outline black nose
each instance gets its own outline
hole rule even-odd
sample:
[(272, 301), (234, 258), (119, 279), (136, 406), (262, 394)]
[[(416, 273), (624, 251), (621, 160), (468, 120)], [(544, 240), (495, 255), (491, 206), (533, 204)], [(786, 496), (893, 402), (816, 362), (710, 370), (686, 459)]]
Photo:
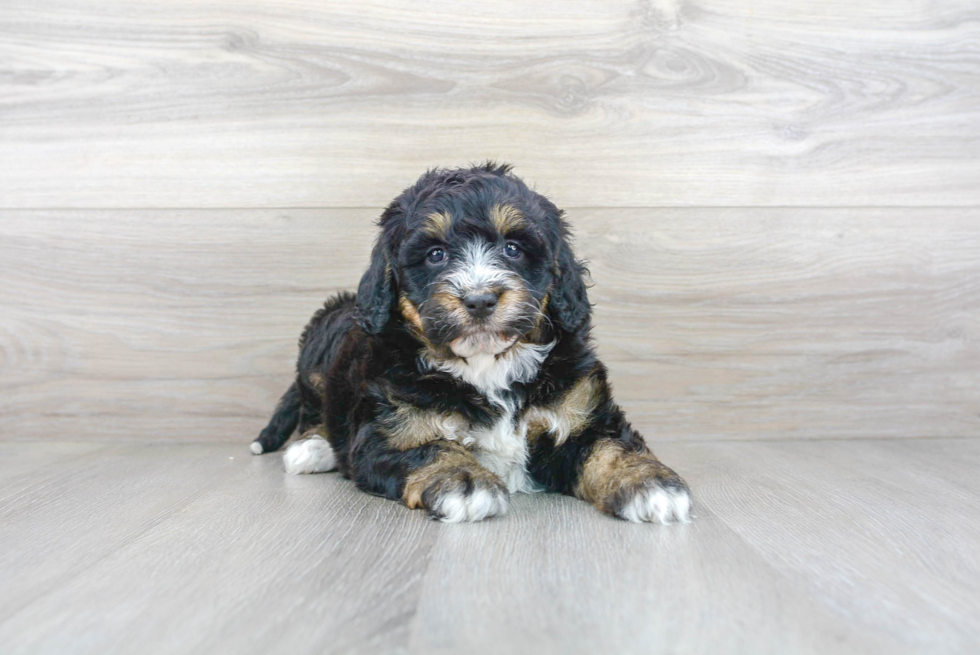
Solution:
[(468, 294), (463, 298), (463, 303), (467, 310), (473, 317), (480, 318), (488, 316), (493, 312), (498, 300), (498, 296), (492, 292), (481, 291)]

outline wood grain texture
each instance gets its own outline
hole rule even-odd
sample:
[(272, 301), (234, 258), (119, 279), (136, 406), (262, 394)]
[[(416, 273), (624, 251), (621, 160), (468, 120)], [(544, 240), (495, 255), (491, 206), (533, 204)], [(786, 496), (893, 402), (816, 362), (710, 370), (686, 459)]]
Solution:
[[(896, 634), (914, 652), (974, 652), (980, 645), (980, 627), (974, 618), (980, 613), (980, 550), (975, 547), (980, 535), (975, 508), (978, 490), (975, 475), (971, 484), (963, 485), (963, 473), (980, 466), (980, 439), (955, 441), (817, 442), (804, 440), (791, 443), (741, 444), (692, 444), (680, 451), (676, 464), (683, 471), (688, 461), (700, 470), (692, 487), (699, 490), (697, 497), (758, 552), (765, 561), (863, 627), (878, 634)], [(672, 448), (663, 448), (662, 456), (672, 456)], [(783, 529), (795, 525), (791, 535)]]
[[(969, 653), (980, 649), (980, 524), (973, 509), (980, 500), (978, 439), (664, 443), (657, 453), (686, 477), (694, 489), (696, 518), (690, 525), (633, 525), (601, 515), (585, 502), (553, 495), (518, 495), (508, 516), (473, 525), (444, 525), (385, 500), (363, 494), (335, 474), (286, 477), (279, 456), (251, 457), (244, 444), (116, 444), (97, 457), (52, 460), (49, 481), (0, 508), (15, 520), (0, 520), (0, 577), (46, 581), (42, 587), (6, 586), (0, 621), (0, 645), (4, 653), (443, 653), (822, 653)], [(5, 451), (22, 460), (79, 452), (76, 443), (24, 441), (5, 444)]]
[[(26, 518), (0, 527), (0, 551), (18, 580), (44, 579), (52, 584), (8, 588), (0, 615), (0, 644), (5, 652), (278, 653), (295, 652), (388, 652), (405, 640), (427, 556), (439, 526), (395, 504), (363, 494), (338, 476), (287, 477), (278, 456), (255, 458), (244, 448), (225, 445), (125, 444), (115, 447), (126, 458), (122, 467), (116, 458), (101, 459), (82, 477), (71, 475), (72, 467), (58, 468), (57, 501), (33, 496), (10, 508)], [(48, 568), (54, 552), (75, 563), (71, 568)], [(85, 479), (99, 480), (115, 493), (93, 493)], [(168, 516), (147, 523), (141, 516), (160, 511), (159, 506), (169, 506)], [(13, 448), (32, 449), (35, 444), (16, 443)]]
[(719, 518), (700, 505), (694, 523), (655, 531), (603, 516), (580, 501), (564, 496), (517, 497), (513, 511), (506, 519), (444, 532), (433, 552), (411, 634), (411, 653), (485, 652), (490, 643), (494, 652), (559, 654), (564, 653), (751, 653), (903, 652), (899, 639), (864, 632), (806, 592), (735, 537)]
[[(980, 225), (971, 209), (873, 210), (571, 210), (579, 254), (589, 260), (595, 284), (591, 290), (599, 351), (610, 367), (616, 394), (639, 428), (654, 439), (898, 436), (974, 436), (980, 428), (980, 345)], [(300, 329), (329, 292), (354, 288), (366, 264), (377, 210), (234, 211), (9, 211), (0, 216), (0, 365), (0, 437), (56, 438), (64, 432), (92, 438), (226, 439), (245, 442), (260, 430), (291, 377)]]
[(116, 444), (82, 453), (73, 442), (40, 443), (37, 447), (20, 444), (4, 444), (13, 454), (41, 452), (48, 460), (47, 467), (30, 471), (18, 470), (19, 476), (5, 476), (0, 496), (0, 569), (5, 593), (0, 596), (0, 621), (18, 611), (26, 603), (60, 587), (78, 571), (99, 562), (175, 512), (227, 475), (228, 455), (218, 445), (183, 448), (173, 444)]
[(678, 0), (551, 2), (357, 2), (182, 0), (155, 7), (125, 0), (9, 0), (0, 7), (0, 206), (11, 208), (82, 207), (356, 207), (382, 205), (430, 166), (459, 164), (490, 157), (518, 163), (518, 171), (565, 206), (703, 206), (980, 205), (980, 19), (980, 9), (974, 1), (821, 2), (817, 8), (786, 0), (697, 3)]

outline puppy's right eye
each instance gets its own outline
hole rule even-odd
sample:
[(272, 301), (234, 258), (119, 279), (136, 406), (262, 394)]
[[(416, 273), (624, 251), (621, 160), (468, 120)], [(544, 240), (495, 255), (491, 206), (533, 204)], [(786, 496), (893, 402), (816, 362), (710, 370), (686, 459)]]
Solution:
[(427, 261), (432, 264), (437, 264), (442, 262), (446, 259), (447, 255), (445, 251), (441, 248), (434, 248), (428, 252), (426, 256)]

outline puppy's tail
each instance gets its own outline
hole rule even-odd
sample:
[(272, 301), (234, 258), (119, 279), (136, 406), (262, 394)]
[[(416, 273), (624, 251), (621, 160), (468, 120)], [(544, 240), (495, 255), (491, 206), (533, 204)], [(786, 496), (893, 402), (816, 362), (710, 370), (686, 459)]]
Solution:
[(294, 381), (282, 397), (268, 425), (262, 431), (259, 436), (251, 445), (251, 452), (256, 455), (277, 450), (286, 442), (295, 430), (299, 422), (301, 402), (298, 383)]

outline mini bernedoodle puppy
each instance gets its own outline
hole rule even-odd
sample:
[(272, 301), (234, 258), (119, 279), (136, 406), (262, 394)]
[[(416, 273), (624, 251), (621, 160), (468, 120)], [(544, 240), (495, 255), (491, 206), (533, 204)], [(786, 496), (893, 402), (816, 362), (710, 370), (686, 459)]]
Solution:
[(298, 426), (303, 438), (289, 446), (283, 458), (288, 473), (317, 473), (337, 469), (364, 491), (396, 500), (446, 522), (476, 521), (506, 513), (511, 492), (557, 491), (586, 500), (602, 511), (635, 522), (688, 521), (691, 495), (684, 481), (654, 456), (612, 399), (606, 369), (593, 350), (584, 265), (575, 259), (563, 213), (510, 172), (510, 167), (489, 163), (468, 169), (429, 171), (385, 208), (369, 266), (355, 294), (341, 293), (316, 312), (301, 336), (296, 380), (283, 396), (271, 420), (251, 447), (255, 455), (278, 450)]

